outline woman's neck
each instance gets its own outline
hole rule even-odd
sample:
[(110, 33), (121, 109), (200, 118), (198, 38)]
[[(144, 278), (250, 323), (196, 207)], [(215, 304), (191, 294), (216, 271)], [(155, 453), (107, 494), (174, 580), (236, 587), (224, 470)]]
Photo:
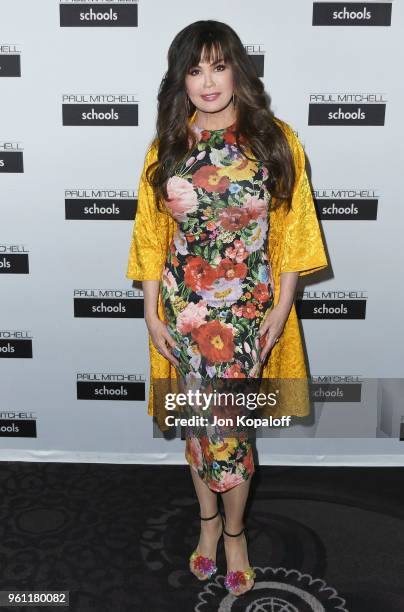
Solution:
[(231, 125), (235, 122), (236, 118), (236, 114), (234, 108), (227, 108), (222, 111), (215, 113), (208, 113), (198, 110), (196, 112), (194, 121), (196, 126), (203, 129), (210, 130), (219, 130), (227, 127)]

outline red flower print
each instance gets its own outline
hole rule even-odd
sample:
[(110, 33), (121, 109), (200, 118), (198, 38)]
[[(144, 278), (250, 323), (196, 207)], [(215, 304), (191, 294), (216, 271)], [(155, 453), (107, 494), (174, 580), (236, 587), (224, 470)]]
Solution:
[(209, 451), (210, 444), (209, 440), (207, 436), (202, 436), (200, 439), (200, 443), (203, 454), (206, 456), (206, 455)]
[(257, 312), (254, 304), (250, 303), (247, 303), (243, 308), (243, 317), (248, 319), (252, 319), (256, 317), (258, 313)]
[(241, 365), (237, 363), (238, 364), (233, 364), (231, 367), (226, 370), (226, 377), (231, 378), (246, 378), (246, 374), (241, 371)]
[(194, 291), (198, 291), (204, 289), (209, 289), (216, 278), (216, 270), (207, 262), (199, 256), (195, 257), (191, 257), (187, 258), (187, 263), (184, 269), (184, 283)]
[(206, 130), (202, 130), (202, 132), (200, 134), (201, 140), (204, 141), (208, 141), (210, 138), (210, 132)]
[(245, 263), (235, 263), (229, 259), (223, 259), (217, 267), (216, 269), (217, 277), (220, 278), (224, 278), (227, 280), (232, 280), (236, 278), (244, 279), (247, 273), (247, 267)]
[(204, 188), (207, 192), (223, 193), (227, 190), (230, 184), (229, 178), (224, 176), (219, 176), (217, 173), (218, 167), (211, 165), (204, 165), (193, 174), (192, 182), (195, 186)]
[(231, 145), (236, 143), (236, 137), (234, 132), (230, 130), (229, 130), (224, 133), (223, 137), (226, 144), (230, 144)]
[(254, 289), (253, 292), (254, 297), (259, 301), (262, 302), (269, 300), (269, 296), (268, 287), (266, 284), (262, 283), (258, 283)]
[(222, 324), (217, 320), (212, 320), (191, 331), (192, 338), (197, 342), (201, 354), (206, 358), (210, 364), (216, 363), (227, 362), (233, 357), (234, 349), (233, 335), (230, 328)]
[(239, 207), (231, 206), (224, 209), (219, 215), (219, 221), (223, 229), (230, 231), (238, 230), (248, 225), (250, 220), (250, 216), (246, 210)]

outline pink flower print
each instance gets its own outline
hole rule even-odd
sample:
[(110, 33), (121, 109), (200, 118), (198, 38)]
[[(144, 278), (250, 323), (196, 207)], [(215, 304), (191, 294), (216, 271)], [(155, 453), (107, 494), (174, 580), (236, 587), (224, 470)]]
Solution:
[(239, 474), (233, 474), (226, 472), (221, 478), (213, 490), (220, 491), (225, 491), (239, 484), (243, 481), (243, 477)]
[(182, 334), (186, 334), (191, 332), (194, 328), (198, 327), (204, 323), (206, 323), (207, 309), (206, 302), (202, 300), (197, 303), (190, 302), (182, 312), (178, 315), (177, 322), (177, 327), (178, 331)]
[(177, 293), (178, 289), (177, 283), (171, 271), (166, 268), (164, 268), (162, 276), (162, 281), (168, 292), (172, 290)]
[(241, 240), (237, 239), (233, 242), (233, 247), (229, 247), (225, 250), (225, 254), (228, 258), (233, 259), (238, 263), (240, 263), (250, 255), (245, 247), (245, 243)]
[(245, 199), (245, 206), (249, 214), (252, 219), (256, 219), (259, 217), (265, 218), (267, 215), (267, 205), (266, 201), (250, 194), (248, 194)]
[(174, 176), (169, 178), (167, 185), (167, 190), (169, 199), (166, 203), (167, 206), (172, 212), (173, 217), (178, 221), (182, 222), (186, 221), (186, 216), (187, 214), (195, 211), (197, 207), (197, 195), (191, 183), (180, 177)]
[(232, 313), (237, 317), (241, 317), (243, 314), (243, 307), (236, 304), (233, 304), (232, 307)]

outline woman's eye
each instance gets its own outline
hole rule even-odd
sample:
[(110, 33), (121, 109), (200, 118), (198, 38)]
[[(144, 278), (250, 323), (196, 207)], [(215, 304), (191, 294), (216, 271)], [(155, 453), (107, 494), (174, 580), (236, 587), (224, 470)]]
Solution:
[[(189, 75), (194, 76), (198, 75), (200, 72), (201, 71), (197, 68), (190, 69), (189, 74)], [(223, 71), (226, 69), (226, 65), (222, 64), (218, 64), (217, 66), (216, 64), (215, 70), (222, 71)]]

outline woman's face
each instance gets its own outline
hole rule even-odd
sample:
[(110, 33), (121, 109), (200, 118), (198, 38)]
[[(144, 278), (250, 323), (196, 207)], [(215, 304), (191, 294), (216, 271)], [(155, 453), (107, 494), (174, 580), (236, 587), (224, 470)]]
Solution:
[(190, 99), (197, 109), (202, 112), (217, 112), (225, 108), (229, 103), (234, 91), (233, 78), (233, 72), (231, 66), (220, 59), (211, 63), (201, 61), (198, 65), (190, 68), (185, 78), (185, 84), (187, 93)]

